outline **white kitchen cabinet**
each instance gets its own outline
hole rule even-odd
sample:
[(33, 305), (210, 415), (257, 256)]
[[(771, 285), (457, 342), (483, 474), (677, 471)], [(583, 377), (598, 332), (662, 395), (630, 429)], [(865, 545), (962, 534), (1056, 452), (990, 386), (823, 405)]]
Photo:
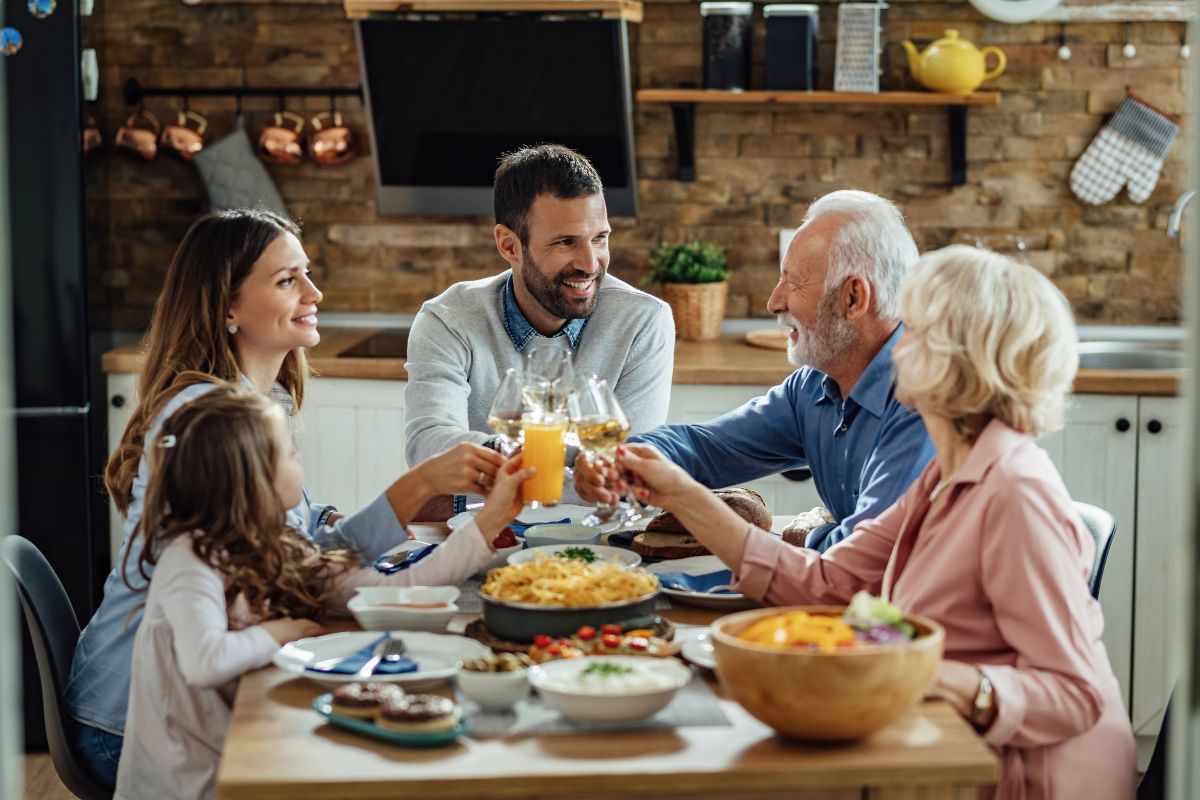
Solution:
[(314, 378), (307, 383), (303, 406), (295, 427), (296, 439), (304, 460), (306, 484), (314, 501), (334, 505), (344, 512), (354, 511), (376, 497), (407, 468), (404, 453), (404, 381), (387, 380)]
[(1101, 584), (1101, 600), (1105, 622), (1104, 640), (1127, 710), (1130, 706), (1134, 623), (1133, 616), (1137, 462), (1138, 450), (1138, 397), (1117, 395), (1077, 395), (1071, 398), (1064, 428), (1038, 441), (1055, 463), (1072, 498), (1104, 509), (1115, 517), (1117, 528)]
[[(107, 436), (110, 456), (119, 444), (136, 404), (136, 392), (137, 374), (111, 373), (107, 375)], [(117, 512), (115, 504), (110, 502), (110, 563), (117, 565), (117, 553), (123, 537), (124, 517)]]
[(1173, 636), (1180, 582), (1177, 573), (1182, 530), (1184, 492), (1181, 477), (1183, 454), (1182, 407), (1179, 398), (1106, 395), (1074, 396), (1064, 429), (1039, 442), (1055, 461), (1073, 498), (1099, 506), (1114, 514), (1118, 527), (1104, 575), (1101, 596), (1106, 625), (1104, 640), (1138, 739), (1140, 769), (1147, 766), (1178, 671)]
[[(740, 406), (746, 402), (767, 392), (772, 387), (762, 386), (675, 384), (672, 389), (668, 413), (668, 423), (698, 423), (710, 420)], [(773, 516), (792, 516), (822, 504), (812, 479), (797, 481), (778, 474), (742, 484), (753, 489), (762, 495)]]
[(1164, 712), (1179, 673), (1177, 659), (1181, 656), (1175, 641), (1176, 614), (1180, 604), (1181, 562), (1185, 492), (1182, 481), (1184, 452), (1183, 405), (1177, 397), (1140, 397), (1139, 404), (1137, 503), (1137, 532), (1135, 558), (1135, 598), (1132, 722), (1139, 745), (1139, 762), (1146, 763), (1161, 725)]

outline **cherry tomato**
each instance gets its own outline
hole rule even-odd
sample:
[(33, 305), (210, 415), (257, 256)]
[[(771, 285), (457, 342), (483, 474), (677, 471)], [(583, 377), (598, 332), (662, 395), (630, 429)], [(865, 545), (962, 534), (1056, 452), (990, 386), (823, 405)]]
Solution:
[(585, 641), (593, 640), (596, 636), (597, 632), (595, 628), (590, 626), (583, 626), (578, 629), (577, 634), (578, 638)]
[(535, 646), (542, 648), (548, 647), (553, 641), (548, 635), (536, 635), (534, 641)]
[(606, 633), (602, 637), (602, 645), (606, 648), (619, 649), (621, 642), (621, 637), (617, 634)]
[(514, 532), (510, 527), (506, 527), (496, 536), (492, 543), (494, 548), (498, 549), (516, 546), (518, 544), (518, 540)]
[(549, 654), (556, 656), (562, 654), (562, 644), (554, 643), (549, 645), (546, 649)]
[(637, 651), (644, 651), (648, 649), (649, 645), (648, 639), (641, 637), (631, 637), (626, 640), (626, 642), (631, 649)]
[(601, 633), (604, 635), (615, 635), (620, 636), (622, 632), (621, 626), (613, 624), (606, 624), (601, 627)]

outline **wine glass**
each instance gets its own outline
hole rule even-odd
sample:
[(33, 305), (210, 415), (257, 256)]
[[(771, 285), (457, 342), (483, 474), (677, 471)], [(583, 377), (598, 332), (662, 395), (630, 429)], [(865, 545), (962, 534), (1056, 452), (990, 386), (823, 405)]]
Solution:
[(547, 413), (564, 413), (575, 379), (571, 351), (565, 344), (565, 336), (552, 339), (540, 340), (531, 345), (526, 353), (525, 382), (525, 400), (532, 410)]
[(507, 369), (494, 398), (488, 416), (488, 425), (497, 434), (500, 453), (506, 458), (510, 457), (515, 451), (520, 441), (522, 426), (522, 416), (526, 410), (524, 395), (524, 381), (522, 375), (514, 368)]
[[(624, 442), (629, 433), (629, 426), (618, 406), (616, 415), (612, 414), (611, 394), (606, 381), (593, 376), (585, 381), (580, 380), (575, 391), (568, 396), (568, 410), (572, 428), (585, 457), (593, 464), (598, 457), (612, 461), (617, 446)], [(593, 527), (608, 522), (617, 508), (616, 504), (599, 506), (579, 523)]]

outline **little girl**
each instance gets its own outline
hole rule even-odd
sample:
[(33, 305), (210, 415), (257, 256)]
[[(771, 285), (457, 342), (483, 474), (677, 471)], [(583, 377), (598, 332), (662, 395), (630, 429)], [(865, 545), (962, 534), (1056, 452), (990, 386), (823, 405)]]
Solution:
[(303, 469), (280, 407), (268, 398), (235, 385), (221, 385), (183, 407), (165, 422), (149, 456), (153, 461), (142, 520), (158, 520), (158, 528), (137, 530), (145, 539), (138, 566), (155, 565), (142, 621), (135, 638), (125, 743), (119, 765), (115, 797), (123, 800), (215, 797), (215, 776), (239, 676), (269, 663), (281, 644), (323, 631), (313, 619), (331, 611), (342, 611), (357, 586), (459, 583), (492, 557), (491, 542), (520, 511), (519, 488), (534, 471), (520, 469), (519, 456), (504, 463), (486, 505), (427, 558), (407, 571), (389, 575), (361, 566), (353, 551), (323, 551), (284, 522), (286, 510), (299, 504), (303, 483)]

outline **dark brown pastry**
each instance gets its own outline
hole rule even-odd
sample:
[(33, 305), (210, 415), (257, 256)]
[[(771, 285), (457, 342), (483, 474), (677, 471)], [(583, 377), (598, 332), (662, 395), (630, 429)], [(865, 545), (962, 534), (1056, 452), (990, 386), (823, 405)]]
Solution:
[(379, 707), (390, 698), (399, 698), (404, 696), (403, 689), (396, 685), (376, 682), (362, 683), (355, 682), (340, 687), (332, 693), (331, 704), (333, 712), (340, 715), (368, 719), (373, 719)]
[(436, 695), (406, 695), (390, 699), (378, 708), (375, 719), (379, 727), (396, 731), (414, 733), (442, 732), (452, 729), (460, 719), (461, 712), (457, 704), (450, 699)]

